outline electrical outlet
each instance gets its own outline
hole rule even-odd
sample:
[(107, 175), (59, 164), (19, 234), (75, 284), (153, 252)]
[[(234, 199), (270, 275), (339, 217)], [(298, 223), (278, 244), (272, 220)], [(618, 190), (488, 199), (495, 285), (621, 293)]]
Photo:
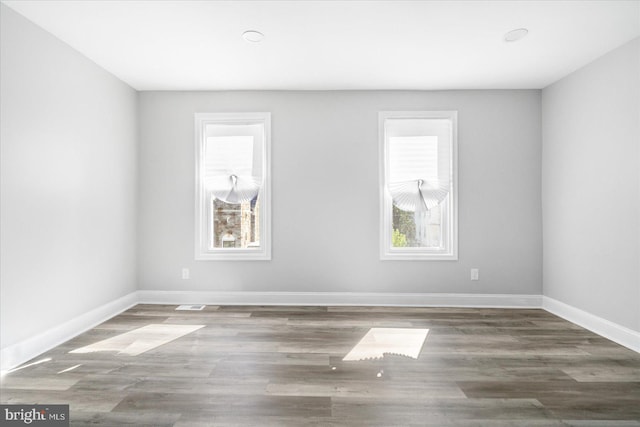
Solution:
[(188, 280), (190, 277), (190, 272), (188, 268), (182, 268), (182, 279), (184, 280)]
[(478, 281), (479, 279), (479, 269), (475, 268), (472, 268), (470, 272), (470, 280), (474, 281)]

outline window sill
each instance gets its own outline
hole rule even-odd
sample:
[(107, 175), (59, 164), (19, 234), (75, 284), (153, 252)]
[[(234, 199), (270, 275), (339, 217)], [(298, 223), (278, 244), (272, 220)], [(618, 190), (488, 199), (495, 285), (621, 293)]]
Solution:
[(458, 261), (458, 256), (454, 253), (431, 253), (419, 252), (403, 251), (399, 252), (393, 251), (395, 252), (385, 252), (380, 255), (380, 260), (383, 261), (405, 260), (426, 261)]
[(232, 251), (226, 250), (206, 252), (207, 253), (196, 253), (195, 258), (196, 261), (270, 261), (271, 257), (270, 253), (266, 253), (265, 251), (236, 249)]

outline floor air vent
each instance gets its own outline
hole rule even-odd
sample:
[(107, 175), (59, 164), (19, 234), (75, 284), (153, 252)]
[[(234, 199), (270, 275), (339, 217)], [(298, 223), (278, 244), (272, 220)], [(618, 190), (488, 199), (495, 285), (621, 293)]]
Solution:
[(199, 311), (203, 310), (206, 306), (207, 305), (180, 305), (174, 310), (194, 311)]

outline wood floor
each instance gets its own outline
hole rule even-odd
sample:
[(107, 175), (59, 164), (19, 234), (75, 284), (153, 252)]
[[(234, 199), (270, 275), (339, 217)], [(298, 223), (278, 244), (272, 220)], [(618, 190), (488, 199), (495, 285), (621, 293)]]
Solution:
[[(353, 307), (266, 307), (208, 306), (202, 311), (175, 311), (176, 306), (139, 305), (33, 360), (51, 360), (6, 374), (1, 381), (1, 403), (70, 403), (71, 425), (142, 426), (588, 426), (640, 426), (640, 355), (541, 310)], [(391, 354), (380, 359), (361, 361), (341, 360), (371, 328), (419, 328), (430, 329), (418, 359)], [(179, 338), (137, 355), (118, 354), (117, 350), (75, 354), (70, 351), (152, 324), (205, 325)]]

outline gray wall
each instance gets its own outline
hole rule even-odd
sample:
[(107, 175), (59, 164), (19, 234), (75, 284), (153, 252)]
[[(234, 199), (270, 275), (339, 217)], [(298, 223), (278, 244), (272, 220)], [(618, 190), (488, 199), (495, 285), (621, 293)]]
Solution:
[(2, 349), (136, 290), (135, 232), (137, 127), (136, 122), (136, 92), (63, 43), (1, 4), (1, 56), (0, 60), (1, 110), (1, 213), (0, 318)]
[(542, 97), (543, 125), (543, 153), (544, 295), (640, 332), (640, 49), (640, 39), (635, 39), (543, 90)]
[[(523, 91), (454, 91), (432, 92), (363, 91), (305, 92), (141, 92), (139, 99), (140, 152), (139, 189), (139, 289), (148, 290), (336, 292), (415, 292), (541, 294), (541, 157), (540, 90)], [(459, 261), (379, 261), (377, 113), (382, 110), (459, 110)], [(272, 112), (273, 255), (271, 262), (248, 262), (194, 261), (194, 112), (263, 111)], [(469, 268), (480, 268), (480, 282), (469, 281)], [(180, 280), (181, 267), (191, 268), (191, 280)]]

